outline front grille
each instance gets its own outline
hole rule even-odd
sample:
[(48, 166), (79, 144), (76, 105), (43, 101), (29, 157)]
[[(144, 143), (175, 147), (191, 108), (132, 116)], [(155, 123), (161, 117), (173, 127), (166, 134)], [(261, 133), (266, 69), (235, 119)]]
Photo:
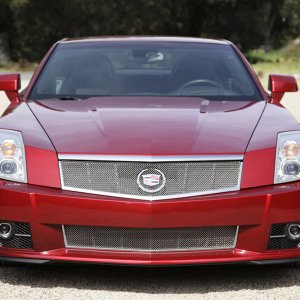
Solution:
[(239, 190), (242, 163), (241, 161), (180, 161), (152, 162), (124, 161), (103, 161), (71, 160), (61, 160), (60, 163), (63, 189), (90, 193), (149, 200), (173, 198)]
[(128, 228), (99, 227), (91, 226), (84, 226), (64, 225), (63, 228), (66, 248), (78, 248), (104, 250), (127, 251), (161, 252), (168, 251), (188, 251), (218, 249), (231, 249), (235, 248), (238, 226), (207, 227), (193, 228), (160, 228), (156, 229)]
[[(31, 249), (33, 248), (33, 244), (31, 234), (30, 225), (27, 223), (22, 223), (8, 222), (13, 224), (15, 227), (15, 235), (12, 239), (8, 240), (0, 240), (0, 249), (1, 247), (10, 248), (14, 248)], [(0, 223), (8, 223), (7, 222), (8, 221), (0, 221)]]

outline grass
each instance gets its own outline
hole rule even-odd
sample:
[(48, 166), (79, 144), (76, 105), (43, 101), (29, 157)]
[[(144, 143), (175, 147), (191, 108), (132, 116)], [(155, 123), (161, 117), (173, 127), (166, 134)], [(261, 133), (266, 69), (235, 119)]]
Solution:
[(36, 68), (38, 64), (36, 63), (20, 63), (12, 62), (7, 65), (3, 66), (0, 65), (0, 72), (4, 72), (2, 73), (9, 72), (33, 72)]
[(261, 49), (251, 51), (247, 53), (247, 57), (252, 64), (254, 69), (263, 83), (264, 87), (266, 87), (269, 74), (283, 74), (294, 75), (298, 78), (300, 78), (300, 37), (290, 43), (284, 48), (279, 50), (275, 50), (268, 52)]

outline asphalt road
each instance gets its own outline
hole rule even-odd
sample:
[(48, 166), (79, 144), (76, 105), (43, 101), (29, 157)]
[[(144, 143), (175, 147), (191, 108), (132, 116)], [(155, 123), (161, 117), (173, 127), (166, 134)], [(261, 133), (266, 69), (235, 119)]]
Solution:
[[(118, 267), (91, 265), (65, 265), (31, 266), (20, 265), (18, 266), (0, 267), (0, 299), (7, 299), (92, 299), (146, 299), (231, 299), (300, 299), (300, 268), (295, 268), (284, 266), (256, 266), (238, 265), (171, 268), (152, 268)], [(284, 103), (300, 122), (300, 93), (286, 95)], [(0, 95), (0, 114), (5, 106), (5, 97)], [(31, 74), (25, 74), (23, 84), (24, 89)]]

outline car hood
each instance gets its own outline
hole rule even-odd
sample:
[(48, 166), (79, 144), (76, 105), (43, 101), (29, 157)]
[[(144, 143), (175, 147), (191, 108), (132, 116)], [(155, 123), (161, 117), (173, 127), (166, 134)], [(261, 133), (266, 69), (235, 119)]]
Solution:
[(244, 153), (255, 128), (266, 105), (264, 101), (255, 102), (239, 101), (210, 101), (205, 99), (193, 97), (138, 97), (99, 97), (80, 101), (76, 100), (57, 100), (29, 101), (28, 105), (48, 135), (58, 153), (132, 155), (198, 155), (239, 154)]

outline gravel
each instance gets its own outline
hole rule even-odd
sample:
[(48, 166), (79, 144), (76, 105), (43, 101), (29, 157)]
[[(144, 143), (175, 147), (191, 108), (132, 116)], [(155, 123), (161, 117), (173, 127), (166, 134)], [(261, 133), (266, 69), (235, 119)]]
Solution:
[(119, 267), (92, 265), (55, 265), (39, 266), (17, 265), (19, 266), (0, 267), (0, 299), (77, 299), (141, 299), (145, 300), (166, 299), (252, 299), (300, 299), (300, 268), (295, 268), (284, 266), (256, 266), (238, 265), (189, 267), (159, 268), (125, 267)]

